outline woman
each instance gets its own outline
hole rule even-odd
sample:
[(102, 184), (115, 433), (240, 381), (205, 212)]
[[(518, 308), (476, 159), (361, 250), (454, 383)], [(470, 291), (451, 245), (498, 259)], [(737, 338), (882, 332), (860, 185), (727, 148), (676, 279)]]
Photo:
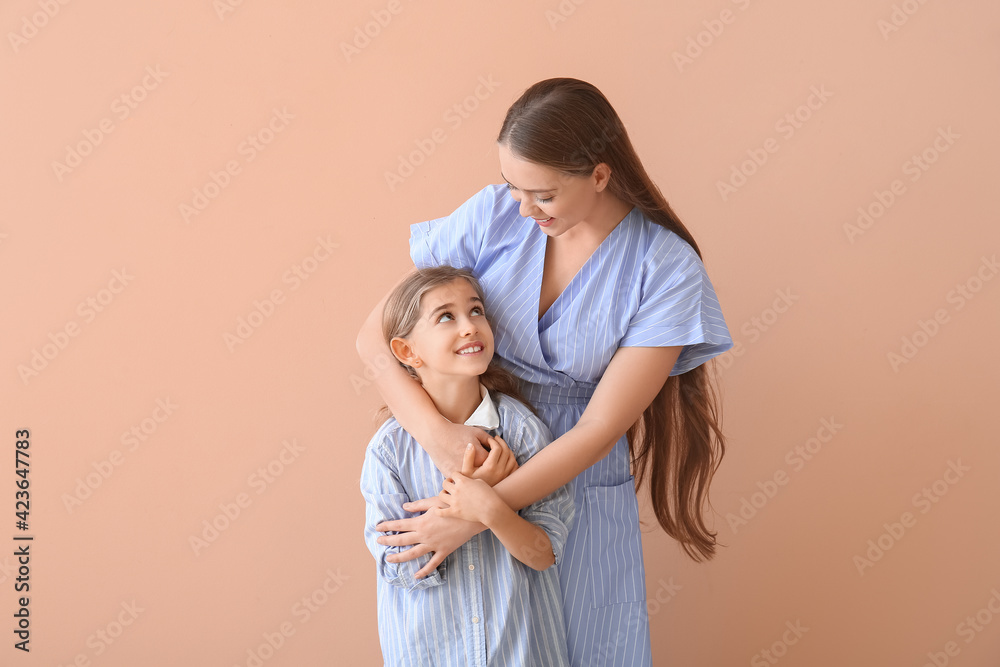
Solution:
[[(575, 665), (651, 665), (637, 502), (632, 472), (642, 481), (648, 477), (654, 509), (662, 526), (696, 561), (714, 556), (715, 536), (701, 518), (709, 484), (725, 449), (705, 361), (731, 348), (732, 342), (696, 244), (644, 170), (613, 107), (594, 86), (574, 79), (550, 79), (531, 86), (509, 109), (498, 138), (501, 172), (508, 185), (485, 187), (450, 216), (411, 227), (411, 255), (418, 268), (445, 263), (470, 269), (479, 277), (492, 308), (498, 358), (524, 382), (524, 392), (556, 439), (494, 488), (513, 509), (519, 509), (571, 482), (577, 510), (560, 569), (571, 661)], [(427, 395), (400, 367), (388, 367), (375, 379), (381, 394), (403, 427), (414, 435), (444, 473), (460, 469), (466, 442), (486, 442), (483, 431), (444, 421)], [(404, 506), (422, 516), (380, 524), (379, 530), (402, 533), (379, 538), (385, 545), (413, 546), (397, 558), (408, 559), (435, 552), (420, 574), (429, 575), (445, 557), (484, 527), (448, 517), (435, 498)], [(374, 310), (358, 337), (358, 353), (372, 366), (387, 351), (377, 331), (384, 300)]]

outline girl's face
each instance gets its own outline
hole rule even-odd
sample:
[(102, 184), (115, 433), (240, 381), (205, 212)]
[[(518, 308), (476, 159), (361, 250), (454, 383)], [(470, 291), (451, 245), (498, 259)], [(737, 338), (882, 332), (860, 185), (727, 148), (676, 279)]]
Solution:
[(568, 175), (546, 166), (516, 157), (505, 144), (499, 144), (501, 174), (507, 182), (512, 197), (520, 203), (520, 216), (533, 219), (548, 236), (558, 236), (582, 222), (586, 222), (597, 206), (600, 193), (606, 184), (599, 178)]
[(393, 341), (403, 341), (405, 345), (393, 347), (403, 362), (415, 368), (423, 381), (434, 381), (446, 376), (477, 377), (485, 372), (494, 352), (494, 341), (491, 328), (485, 316), (484, 307), (475, 290), (467, 280), (459, 278), (430, 290), (422, 296), (420, 318), (407, 338)]

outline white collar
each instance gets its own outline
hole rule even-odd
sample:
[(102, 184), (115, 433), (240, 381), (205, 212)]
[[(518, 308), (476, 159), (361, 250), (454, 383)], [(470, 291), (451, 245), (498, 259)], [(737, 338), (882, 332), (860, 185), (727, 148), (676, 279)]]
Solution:
[(485, 430), (492, 430), (499, 427), (499, 417), (494, 404), (486, 387), (480, 383), (480, 390), (482, 401), (470, 417), (465, 421), (465, 425), (476, 426), (483, 428)]

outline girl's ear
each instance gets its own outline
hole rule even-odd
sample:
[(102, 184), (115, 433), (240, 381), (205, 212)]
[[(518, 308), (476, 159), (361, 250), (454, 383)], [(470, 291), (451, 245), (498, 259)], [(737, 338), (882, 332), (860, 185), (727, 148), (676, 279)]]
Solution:
[(409, 342), (405, 338), (397, 337), (390, 340), (390, 348), (394, 356), (402, 363), (413, 368), (421, 366), (422, 362), (413, 349)]

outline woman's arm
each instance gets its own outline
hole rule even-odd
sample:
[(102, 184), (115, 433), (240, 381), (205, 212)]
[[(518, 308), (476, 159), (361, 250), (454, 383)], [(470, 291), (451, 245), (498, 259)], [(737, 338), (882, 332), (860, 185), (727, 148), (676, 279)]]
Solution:
[(463, 456), (468, 442), (477, 444), (477, 464), (486, 460), (486, 451), (479, 445), (487, 441), (488, 435), (481, 429), (461, 424), (453, 424), (441, 415), (423, 388), (399, 365), (382, 336), (381, 327), (383, 311), (391, 289), (374, 308), (360, 330), (356, 340), (356, 348), (378, 390), (400, 425), (418, 441), (431, 457), (437, 467), (446, 475), (461, 468)]
[(494, 488), (500, 497), (515, 511), (551, 493), (609, 454), (615, 444), (638, 419), (663, 387), (683, 346), (653, 348), (629, 347), (619, 348), (611, 360), (588, 405), (577, 424), (562, 436), (556, 439)]
[[(683, 347), (675, 346), (658, 348), (624, 347), (616, 351), (581, 418), (575, 426), (543, 449), (493, 489), (513, 510), (520, 510), (569, 482), (586, 469), (607, 455), (621, 436), (638, 420), (665, 383)], [(416, 575), (423, 576), (429, 575), (452, 549), (446, 551), (451, 542), (459, 538), (455, 534), (438, 539), (437, 521), (447, 520), (433, 511), (416, 518), (384, 522), (379, 526), (380, 530), (401, 532), (396, 535), (378, 538), (382, 544), (397, 546), (418, 545), (413, 548), (390, 557), (391, 561), (400, 562), (434, 551), (435, 555)], [(405, 507), (410, 511), (422, 511), (439, 499), (409, 503)]]

